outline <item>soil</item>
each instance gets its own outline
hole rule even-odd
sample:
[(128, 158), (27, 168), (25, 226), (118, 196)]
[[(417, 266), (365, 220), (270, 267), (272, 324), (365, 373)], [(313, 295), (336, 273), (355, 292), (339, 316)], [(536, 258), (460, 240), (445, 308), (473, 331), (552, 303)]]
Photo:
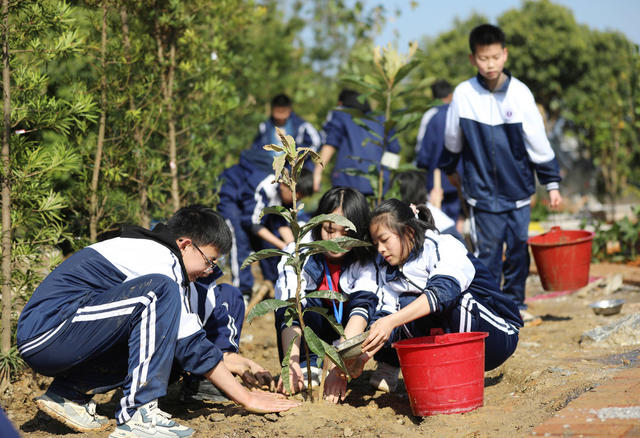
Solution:
[[(539, 277), (534, 273), (528, 278), (527, 295), (531, 299), (529, 311), (542, 317), (542, 323), (521, 328), (519, 344), (516, 353), (497, 369), (484, 374), (484, 406), (468, 413), (423, 417), (413, 417), (402, 379), (397, 391), (391, 394), (373, 391), (367, 383), (375, 364), (371, 360), (361, 377), (351, 382), (345, 402), (335, 406), (323, 401), (305, 401), (301, 406), (283, 414), (255, 415), (232, 403), (197, 402), (193, 404), (181, 403), (178, 398), (179, 385), (171, 385), (168, 396), (159, 401), (161, 408), (173, 414), (176, 420), (195, 429), (198, 436), (235, 437), (313, 436), (332, 437), (509, 437), (529, 435), (535, 426), (540, 424), (579, 395), (609, 379), (620, 368), (640, 365), (640, 344), (637, 339), (627, 346), (605, 343), (581, 342), (581, 335), (587, 330), (608, 324), (633, 313), (640, 313), (640, 286), (634, 281), (626, 282), (616, 292), (609, 292), (606, 287), (589, 288), (570, 294), (547, 294), (540, 285)], [(49, 379), (26, 372), (2, 397), (1, 402), (11, 420), (24, 436), (40, 438), (55, 436), (82, 436), (38, 411), (32, 399), (46, 389)], [(274, 374), (279, 374), (273, 318), (269, 315), (255, 320), (243, 330), (241, 353), (261, 363)], [(609, 316), (595, 315), (587, 304), (603, 298), (623, 298), (626, 302), (620, 314)], [(96, 397), (99, 413), (112, 417), (121, 393), (115, 391)], [(631, 274), (625, 273), (629, 266), (608, 265), (604, 270), (596, 265), (592, 271), (610, 275), (618, 272), (639, 277), (640, 267), (632, 266)], [(85, 436), (107, 437), (113, 426), (106, 431)]]

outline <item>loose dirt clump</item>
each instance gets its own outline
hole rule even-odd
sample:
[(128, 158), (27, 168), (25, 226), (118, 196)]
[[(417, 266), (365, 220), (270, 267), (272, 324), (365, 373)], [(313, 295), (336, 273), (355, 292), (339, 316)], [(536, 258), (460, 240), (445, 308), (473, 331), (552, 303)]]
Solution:
[[(178, 400), (179, 384), (170, 386), (168, 395), (160, 401), (161, 408), (172, 414), (176, 420), (195, 429), (200, 437), (312, 437), (509, 437), (529, 435), (535, 426), (543, 422), (584, 392), (594, 389), (621, 368), (640, 365), (640, 345), (622, 347), (594, 342), (580, 342), (582, 332), (608, 324), (633, 313), (640, 313), (640, 287), (625, 284), (615, 292), (599, 287), (586, 292), (552, 296), (541, 290), (538, 277), (531, 275), (526, 289), (531, 312), (542, 317), (542, 324), (521, 329), (520, 340), (516, 353), (500, 367), (485, 374), (484, 406), (468, 413), (419, 418), (412, 415), (407, 394), (402, 384), (397, 392), (390, 394), (374, 391), (367, 383), (375, 364), (370, 361), (361, 377), (351, 382), (345, 402), (335, 406), (324, 401), (306, 402), (292, 411), (279, 414), (255, 415), (232, 403), (197, 402), (188, 405)], [(38, 411), (32, 399), (44, 391), (50, 379), (27, 372), (1, 397), (2, 405), (10, 418), (24, 436), (39, 438), (55, 436), (81, 436)], [(279, 370), (273, 317), (266, 316), (255, 320), (243, 330), (241, 353), (259, 362), (276, 374)], [(602, 298), (624, 298), (626, 302), (620, 314), (611, 316), (597, 316), (587, 305)], [(99, 413), (112, 417), (121, 392), (114, 391), (96, 397)], [(103, 432), (83, 435), (91, 437), (107, 437), (112, 429)]]

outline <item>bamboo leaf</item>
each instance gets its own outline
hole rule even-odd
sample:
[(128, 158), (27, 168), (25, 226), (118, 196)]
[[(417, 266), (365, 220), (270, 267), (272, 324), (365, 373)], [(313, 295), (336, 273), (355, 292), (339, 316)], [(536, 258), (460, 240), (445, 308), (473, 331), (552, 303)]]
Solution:
[(277, 299), (268, 299), (260, 302), (255, 305), (251, 310), (246, 319), (247, 322), (249, 322), (256, 317), (261, 316), (269, 312), (286, 306), (291, 307), (293, 303)]

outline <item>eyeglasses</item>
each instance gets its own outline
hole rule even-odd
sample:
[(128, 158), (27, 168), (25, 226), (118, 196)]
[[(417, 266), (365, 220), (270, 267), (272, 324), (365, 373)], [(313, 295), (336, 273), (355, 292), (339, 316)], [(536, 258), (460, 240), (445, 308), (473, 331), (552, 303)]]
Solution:
[(207, 271), (211, 271), (217, 266), (215, 262), (209, 259), (200, 248), (196, 244), (192, 242), (192, 245), (198, 250), (204, 259), (208, 267), (205, 269), (205, 273)]

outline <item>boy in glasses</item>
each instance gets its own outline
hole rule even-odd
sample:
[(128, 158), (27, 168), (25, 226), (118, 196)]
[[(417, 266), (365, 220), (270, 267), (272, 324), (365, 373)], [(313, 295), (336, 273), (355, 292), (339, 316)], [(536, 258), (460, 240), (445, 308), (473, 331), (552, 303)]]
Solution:
[(171, 420), (170, 415), (159, 409), (157, 399), (165, 395), (174, 359), (185, 371), (204, 376), (236, 402), (255, 412), (277, 412), (296, 406), (296, 402), (280, 398), (268, 393), (249, 391), (235, 379), (223, 362), (223, 352), (208, 339), (194, 306), (192, 283), (211, 274), (216, 260), (231, 247), (231, 235), (221, 216), (208, 208), (196, 205), (179, 209), (166, 224), (159, 224), (151, 231), (138, 227), (125, 228), (119, 237), (96, 243), (75, 253), (47, 276), (33, 294), (19, 318), (17, 330), (17, 344), (22, 357), (36, 372), (55, 377), (46, 393), (35, 400), (40, 409), (77, 431), (88, 432), (103, 430), (109, 426), (107, 418), (97, 414), (92, 396), (119, 387), (124, 391), (116, 412), (117, 426), (111, 437), (141, 437), (153, 433), (165, 437), (188, 437), (195, 431)]

